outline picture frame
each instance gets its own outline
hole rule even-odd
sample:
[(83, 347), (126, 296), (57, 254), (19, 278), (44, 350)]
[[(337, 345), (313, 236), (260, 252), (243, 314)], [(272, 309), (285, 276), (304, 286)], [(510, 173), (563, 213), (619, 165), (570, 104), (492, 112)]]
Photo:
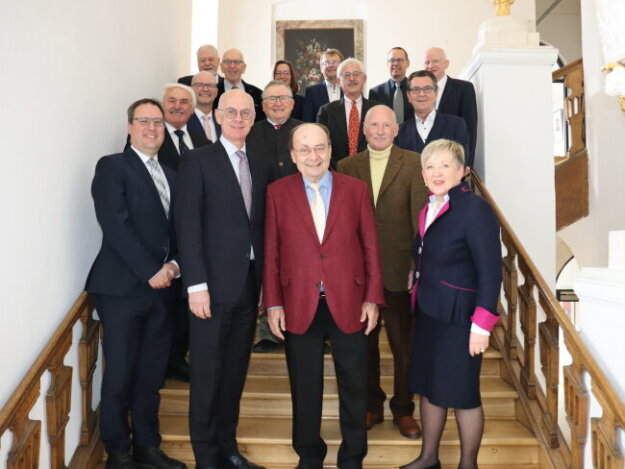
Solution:
[(319, 64), (319, 56), (322, 51), (332, 48), (339, 49), (345, 58), (352, 57), (363, 60), (363, 20), (291, 20), (291, 21), (276, 21), (276, 60), (287, 60), (292, 63), (297, 75), (301, 91), (309, 86), (318, 83), (323, 80)]

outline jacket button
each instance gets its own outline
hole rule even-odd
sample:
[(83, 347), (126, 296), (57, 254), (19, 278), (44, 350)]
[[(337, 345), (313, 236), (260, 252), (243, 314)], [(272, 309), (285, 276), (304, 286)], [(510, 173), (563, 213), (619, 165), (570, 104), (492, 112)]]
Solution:
[(416, 272), (415, 277), (418, 279), (420, 276), (420, 272)]
[(282, 167), (284, 164), (283, 162), (278, 162), (278, 166)]
[(418, 254), (421, 254), (422, 252), (422, 247), (419, 247), (418, 250)]
[(320, 255), (319, 257), (322, 261), (325, 257), (324, 255)]

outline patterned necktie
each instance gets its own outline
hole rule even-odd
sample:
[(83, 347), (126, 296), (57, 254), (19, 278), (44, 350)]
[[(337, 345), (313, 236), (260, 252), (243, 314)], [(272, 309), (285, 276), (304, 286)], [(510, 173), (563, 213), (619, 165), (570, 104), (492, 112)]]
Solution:
[(165, 176), (162, 169), (158, 163), (152, 156), (147, 163), (148, 170), (154, 182), (159, 196), (164, 209), (167, 216), (169, 215), (169, 211), (170, 199), (168, 193), (168, 187)]
[(178, 145), (179, 153), (181, 156), (188, 151), (189, 151), (189, 148), (186, 143), (185, 143), (183, 138), (185, 133), (183, 130), (179, 129), (174, 131), (174, 132), (178, 137), (179, 140)]
[(349, 115), (348, 129), (349, 155), (353, 155), (357, 153), (358, 146), (359, 128), (359, 117), (357, 105), (355, 100), (351, 100), (352, 104)]
[(210, 123), (211, 118), (210, 115), (206, 114), (201, 116), (202, 124), (205, 134), (208, 139), (212, 141), (213, 140), (211, 128)]
[(310, 205), (314, 223), (320, 244), (323, 240), (323, 237), (325, 229), (326, 222), (325, 213), (325, 205), (319, 190), (319, 183), (310, 183), (310, 187), (314, 190), (314, 195)]
[(282, 124), (275, 124), (275, 128), (276, 130), (280, 130), (280, 129), (282, 126)]
[(403, 94), (399, 83), (395, 83), (395, 91), (393, 99), (393, 109), (395, 113), (396, 117), (397, 123), (401, 124), (404, 120), (404, 103)]
[(244, 202), (248, 216), (249, 217), (251, 216), (252, 196), (252, 186), (251, 175), (249, 167), (249, 163), (245, 152), (241, 151), (237, 151), (236, 154), (239, 158), (239, 163), (238, 167), (239, 171), (239, 181)]

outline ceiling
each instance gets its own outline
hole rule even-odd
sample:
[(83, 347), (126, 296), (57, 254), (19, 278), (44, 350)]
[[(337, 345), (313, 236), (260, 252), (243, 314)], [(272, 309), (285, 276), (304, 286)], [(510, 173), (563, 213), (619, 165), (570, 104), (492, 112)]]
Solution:
[[(580, 4), (581, 0), (562, 0), (555, 8), (550, 14), (571, 15), (581, 15), (581, 8)], [(536, 18), (540, 18), (545, 11), (557, 0), (536, 0)]]

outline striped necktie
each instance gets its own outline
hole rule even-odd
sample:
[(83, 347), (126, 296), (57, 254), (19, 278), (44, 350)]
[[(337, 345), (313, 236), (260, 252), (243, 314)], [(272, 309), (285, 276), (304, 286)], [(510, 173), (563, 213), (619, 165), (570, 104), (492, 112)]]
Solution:
[(168, 186), (165, 176), (162, 169), (159, 164), (152, 156), (147, 163), (148, 171), (154, 182), (160, 199), (166, 215), (168, 216), (169, 214), (170, 199), (169, 195)]

